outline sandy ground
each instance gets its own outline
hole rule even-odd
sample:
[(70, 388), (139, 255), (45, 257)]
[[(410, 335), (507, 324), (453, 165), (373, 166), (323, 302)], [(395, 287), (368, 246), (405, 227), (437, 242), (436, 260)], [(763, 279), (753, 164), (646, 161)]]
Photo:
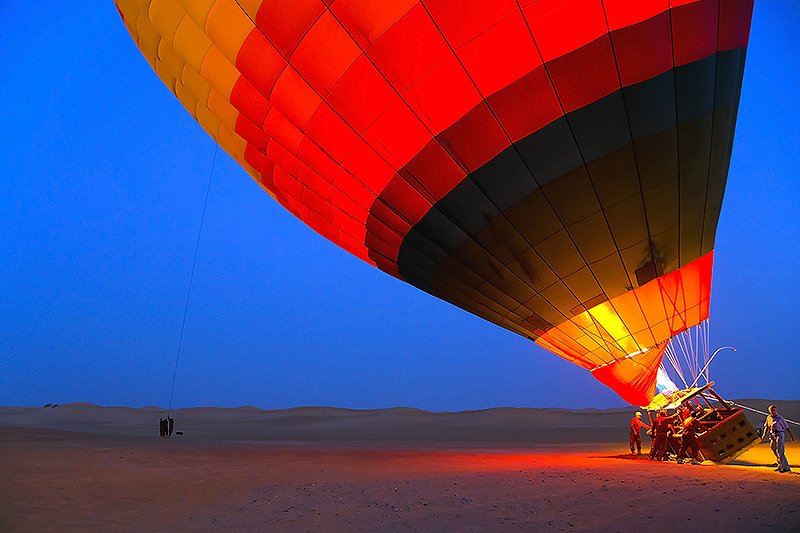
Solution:
[[(414, 410), (353, 411), (315, 408), (281, 411), (239, 410), (179, 410), (174, 414), (185, 435), (164, 439), (152, 435), (160, 413), (156, 410), (94, 407), (82, 403), (50, 409), (0, 408), (0, 531), (155, 531), (160, 530), (365, 531), (627, 531), (637, 528), (649, 531), (800, 531), (800, 474), (778, 474), (766, 465), (774, 461), (766, 444), (750, 450), (733, 465), (656, 463), (627, 455), (627, 421), (631, 411), (493, 410), (468, 413), (433, 414)], [(800, 471), (800, 446), (791, 444), (786, 453)], [(352, 437), (347, 441), (331, 439), (342, 434)], [(601, 441), (614, 433), (618, 442)]]

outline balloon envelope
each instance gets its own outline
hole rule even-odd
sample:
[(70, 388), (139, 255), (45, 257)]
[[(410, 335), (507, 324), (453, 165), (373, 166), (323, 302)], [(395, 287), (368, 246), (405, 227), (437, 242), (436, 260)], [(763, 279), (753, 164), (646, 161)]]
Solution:
[(149, 64), (202, 126), (276, 200), (320, 234), (385, 272), (527, 338), (588, 370), (632, 404), (646, 405), (654, 394), (656, 373), (666, 340), (708, 317), (714, 238), (728, 170), (753, 0), (394, 0), (291, 0), (116, 0), (124, 22)]

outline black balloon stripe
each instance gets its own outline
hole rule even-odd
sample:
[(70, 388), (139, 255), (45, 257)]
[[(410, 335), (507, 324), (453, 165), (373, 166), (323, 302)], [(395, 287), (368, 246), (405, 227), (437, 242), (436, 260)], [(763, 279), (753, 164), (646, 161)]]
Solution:
[[(592, 217), (600, 208), (607, 214), (620, 205), (620, 223), (610, 228), (625, 242), (626, 203), (634, 206), (634, 195), (644, 216), (653, 221), (648, 241), (641, 247), (641, 235), (631, 235), (627, 250), (610, 250), (629, 259), (629, 280), (637, 267), (656, 261), (672, 270), (696, 258), (704, 251), (702, 222), (696, 236), (680, 235), (697, 242), (695, 256), (678, 257), (676, 196), (678, 188), (678, 166), (692, 160), (692, 145), (682, 146), (680, 155), (674, 138), (704, 136), (714, 114), (714, 148), (688, 179), (701, 180), (695, 187), (706, 190), (708, 180), (715, 192), (724, 187), (744, 55), (742, 50), (731, 50), (676, 68), (651, 79), (625, 88), (557, 120), (513, 145), (471, 174), (442, 199), (404, 237), (397, 260), (401, 277), (419, 288), (461, 306), (468, 305), (470, 296), (464, 292), (469, 280), (495, 286), (491, 289), (474, 287), (488, 300), (488, 293), (500, 293), (498, 314), (507, 316), (523, 302), (560, 282), (566, 273), (587, 286), (586, 276), (579, 275), (588, 265), (583, 253), (562, 265), (533, 266), (523, 258), (548, 239), (567, 230), (591, 244)], [(547, 325), (559, 317), (569, 317), (577, 294), (597, 302), (629, 289), (621, 280), (592, 294), (594, 287), (576, 291), (548, 313), (539, 313), (541, 306), (531, 305), (517, 320)], [(579, 199), (570, 206), (569, 191), (579, 190), (589, 173), (600, 198), (600, 206), (582, 206)], [(699, 218), (715, 227), (720, 202), (714, 199), (710, 214), (703, 198)], [(538, 199), (546, 193), (563, 223), (554, 223)], [(587, 254), (599, 262), (608, 245)], [(698, 98), (674, 98), (677, 85), (681, 95), (698, 94)], [(716, 78), (716, 89), (708, 93), (708, 77)], [(639, 165), (629, 164), (635, 150)], [(497, 228), (507, 224), (500, 219), (513, 222), (513, 228)], [(520, 286), (520, 281), (529, 281), (527, 288)], [(515, 276), (501, 274), (510, 269)], [(477, 273), (464, 271), (477, 267)], [(658, 213), (660, 205), (667, 213)]]

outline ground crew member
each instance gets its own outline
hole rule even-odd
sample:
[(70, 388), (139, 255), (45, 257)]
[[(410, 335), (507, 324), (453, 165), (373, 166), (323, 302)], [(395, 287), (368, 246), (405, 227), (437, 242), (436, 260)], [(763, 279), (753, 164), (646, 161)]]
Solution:
[(672, 418), (668, 416), (666, 410), (661, 410), (655, 420), (653, 425), (654, 439), (652, 447), (649, 455), (651, 460), (664, 460), (667, 453), (668, 436), (672, 428)]
[(640, 455), (641, 453), (642, 440), (640, 431), (643, 427), (649, 429), (652, 427), (642, 421), (642, 416), (641, 412), (636, 412), (630, 423), (630, 436), (629, 443), (631, 454), (634, 454), (634, 448), (636, 449), (635, 454)]
[(791, 471), (788, 461), (785, 455), (785, 446), (784, 435), (788, 432), (793, 442), (796, 441), (788, 426), (786, 419), (777, 413), (776, 405), (770, 405), (768, 410), (770, 414), (766, 419), (762, 436), (762, 441), (765, 435), (769, 437), (772, 451), (776, 458), (777, 462), (777, 467), (775, 470), (782, 473)]
[(690, 416), (683, 421), (682, 437), (677, 459), (678, 464), (682, 464), (687, 456), (686, 453), (688, 450), (693, 463), (698, 462), (699, 446), (696, 436), (701, 427), (699, 420), (692, 416)]

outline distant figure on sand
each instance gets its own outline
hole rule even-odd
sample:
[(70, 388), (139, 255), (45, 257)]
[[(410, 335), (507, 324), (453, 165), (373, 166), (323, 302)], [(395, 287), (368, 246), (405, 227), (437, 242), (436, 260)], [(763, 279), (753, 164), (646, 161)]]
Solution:
[(172, 437), (170, 436), (173, 434), (174, 426), (174, 420), (172, 417), (168, 417), (168, 436)]
[(642, 440), (641, 435), (641, 429), (644, 428), (650, 429), (652, 427), (642, 421), (642, 416), (641, 412), (636, 412), (630, 423), (630, 437), (629, 442), (631, 454), (635, 454), (640, 455), (641, 453)]
[(167, 432), (166, 419), (160, 417), (159, 422), (159, 431), (160, 437), (165, 437)]
[(771, 449), (777, 460), (777, 466), (776, 471), (783, 473), (791, 471), (788, 461), (785, 455), (785, 433), (788, 433), (792, 441), (796, 441), (788, 426), (786, 419), (777, 413), (777, 409), (775, 405), (769, 405), (769, 415), (766, 419), (762, 436), (762, 441), (765, 435), (769, 437)]

